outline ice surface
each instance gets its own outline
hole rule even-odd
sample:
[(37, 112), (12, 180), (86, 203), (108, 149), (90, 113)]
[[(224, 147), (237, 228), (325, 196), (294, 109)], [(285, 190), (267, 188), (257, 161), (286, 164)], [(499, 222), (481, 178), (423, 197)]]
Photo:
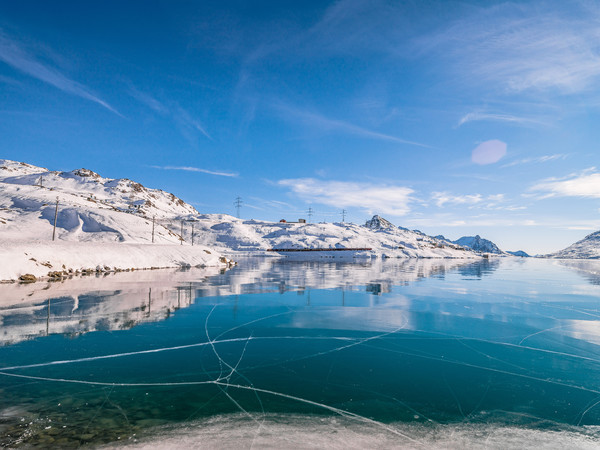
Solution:
[[(116, 274), (102, 280), (83, 279), (50, 286), (47, 293), (31, 287), (14, 288), (1, 310), (2, 329), (14, 334), (0, 349), (0, 435), (2, 444), (50, 445), (60, 438), (71, 444), (126, 443), (144, 448), (169, 448), (201, 445), (220, 448), (280, 447), (378, 448), (545, 448), (593, 448), (600, 443), (600, 392), (597, 381), (600, 375), (598, 287), (586, 274), (597, 272), (593, 264), (573, 269), (555, 261), (508, 259), (478, 262), (434, 260), (379, 261), (375, 264), (297, 263), (267, 259), (242, 261), (240, 266), (222, 274), (203, 273), (204, 280), (194, 279), (194, 271), (172, 273), (174, 279), (135, 280), (136, 273)], [(29, 324), (39, 322), (49, 327), (44, 335), (27, 336)], [(81, 321), (91, 326), (76, 330)]]

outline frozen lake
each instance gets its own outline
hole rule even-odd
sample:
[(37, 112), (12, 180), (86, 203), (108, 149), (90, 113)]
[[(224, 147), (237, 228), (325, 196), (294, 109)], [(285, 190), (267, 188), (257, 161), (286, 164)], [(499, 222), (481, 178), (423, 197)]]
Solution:
[(330, 448), (400, 447), (407, 448), (536, 448), (545, 447), (598, 448), (600, 438), (600, 262), (506, 259), (477, 261), (446, 260), (393, 260), (363, 264), (279, 261), (271, 259), (246, 260), (225, 273), (194, 270), (183, 272), (154, 271), (69, 280), (63, 283), (0, 286), (0, 446), (107, 446), (241, 448), (259, 447)]

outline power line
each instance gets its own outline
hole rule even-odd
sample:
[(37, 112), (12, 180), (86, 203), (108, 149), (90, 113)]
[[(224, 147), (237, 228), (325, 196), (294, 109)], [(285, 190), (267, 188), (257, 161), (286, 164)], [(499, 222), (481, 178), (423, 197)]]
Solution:
[(241, 198), (238, 196), (235, 201), (234, 204), (236, 208), (237, 212), (237, 218), (240, 218), (240, 210), (242, 206), (243, 203)]

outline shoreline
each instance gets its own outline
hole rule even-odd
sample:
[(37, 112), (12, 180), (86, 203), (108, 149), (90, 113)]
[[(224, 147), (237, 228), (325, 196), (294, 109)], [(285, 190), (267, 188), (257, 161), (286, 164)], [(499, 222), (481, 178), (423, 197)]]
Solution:
[(206, 267), (230, 267), (235, 264), (234, 261), (211, 248), (202, 245), (192, 246), (185, 246), (169, 244), (123, 243), (57, 241), (53, 242), (32, 241), (16, 242), (0, 242), (0, 283), (7, 283), (45, 281), (59, 281), (67, 277), (97, 274), (173, 268)]

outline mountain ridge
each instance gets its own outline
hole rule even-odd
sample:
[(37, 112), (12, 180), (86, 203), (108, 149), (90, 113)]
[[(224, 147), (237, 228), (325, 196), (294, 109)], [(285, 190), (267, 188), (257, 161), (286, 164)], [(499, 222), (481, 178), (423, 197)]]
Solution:
[[(3, 188), (0, 194), (0, 240), (21, 241), (49, 240), (53, 232), (53, 222), (56, 213), (56, 241), (113, 243), (205, 245), (221, 252), (263, 254), (268, 250), (289, 249), (346, 249), (369, 248), (361, 253), (361, 257), (404, 258), (424, 257), (431, 258), (477, 258), (477, 254), (466, 248), (397, 226), (380, 216), (375, 216), (364, 225), (345, 223), (286, 223), (238, 219), (226, 214), (201, 214), (194, 208), (173, 194), (157, 189), (150, 189), (132, 180), (106, 178), (91, 170), (81, 168), (66, 172), (54, 171), (14, 161), (0, 160), (0, 182)], [(335, 257), (350, 255), (355, 256), (352, 252), (336, 252)]]

